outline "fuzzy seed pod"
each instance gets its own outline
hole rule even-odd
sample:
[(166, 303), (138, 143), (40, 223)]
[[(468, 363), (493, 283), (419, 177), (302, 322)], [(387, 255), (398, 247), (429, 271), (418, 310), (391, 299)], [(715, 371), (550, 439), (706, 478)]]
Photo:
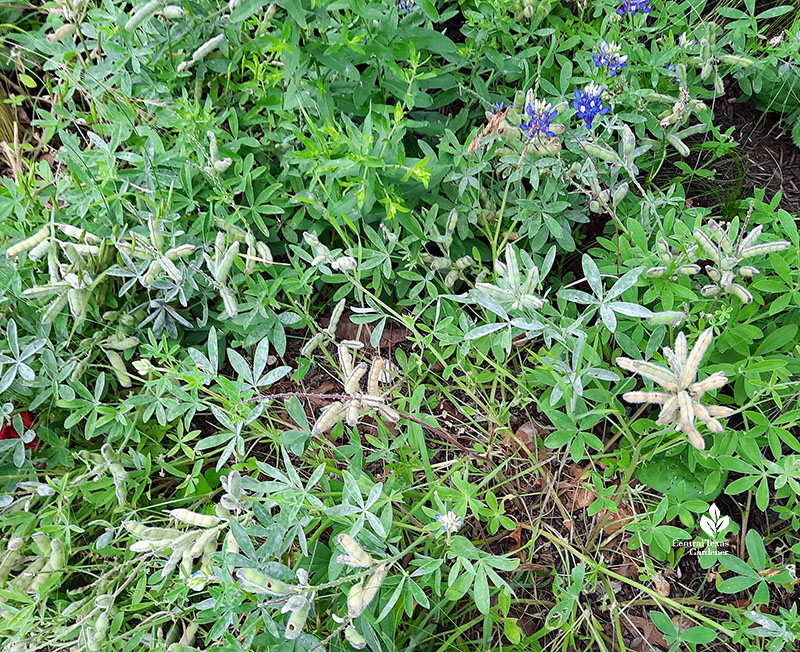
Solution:
[(207, 545), (211, 542), (215, 542), (221, 532), (215, 528), (213, 529), (209, 529), (201, 533), (194, 542), (189, 551), (190, 558), (196, 558), (203, 554)]
[(76, 33), (76, 25), (72, 23), (68, 23), (61, 26), (55, 31), (47, 36), (48, 43), (56, 43)]
[(222, 521), (218, 517), (211, 515), (203, 514), (195, 512), (182, 508), (170, 510), (169, 515), (177, 520), (187, 524), (205, 528), (209, 528), (217, 525)]
[(753, 296), (747, 289), (737, 283), (733, 283), (728, 285), (724, 287), (725, 292), (733, 295), (740, 299), (743, 304), (747, 304), (753, 301)]
[(759, 274), (761, 272), (757, 268), (750, 266), (742, 266), (737, 269), (737, 272), (740, 276), (748, 278), (748, 277), (752, 277)]
[(50, 557), (49, 561), (50, 565), (54, 571), (59, 571), (64, 569), (66, 558), (64, 544), (58, 539), (52, 539), (50, 546)]
[(138, 537), (145, 537), (145, 532), (149, 529), (145, 525), (139, 522), (131, 520), (127, 520), (122, 522), (123, 527), (131, 534)]
[(323, 336), (321, 332), (316, 334), (304, 344), (300, 351), (300, 355), (306, 357), (310, 355), (313, 351), (317, 349), (321, 342)]
[(790, 247), (791, 243), (784, 241), (778, 241), (748, 247), (741, 250), (740, 255), (740, 259), (745, 259), (760, 255), (772, 253), (784, 250)]
[(137, 536), (147, 539), (154, 540), (172, 540), (177, 538), (182, 535), (182, 532), (176, 529), (169, 528), (145, 527)]
[(754, 60), (749, 58), (735, 55), (720, 55), (720, 61), (725, 64), (734, 65), (738, 66), (742, 68), (751, 68), (754, 64)]
[(347, 555), (338, 555), (337, 562), (354, 567), (363, 567), (368, 568), (375, 562), (370, 554), (363, 549), (349, 534), (344, 533), (337, 535), (337, 540), (340, 546), (346, 551)]
[(687, 145), (679, 138), (675, 134), (668, 133), (666, 136), (667, 141), (677, 150), (680, 155), (685, 157), (690, 155), (690, 151)]
[(225, 282), (235, 259), (238, 254), (239, 246), (239, 242), (233, 242), (227, 250), (222, 258), (217, 260), (215, 263), (215, 267), (212, 271), (216, 280), (221, 284), (225, 283)]
[(367, 370), (367, 364), (363, 362), (357, 365), (345, 382), (344, 388), (345, 394), (354, 395), (359, 391), (359, 384), (362, 378), (365, 374)]
[(158, 10), (162, 3), (161, 0), (151, 0), (139, 8), (128, 20), (125, 25), (125, 31), (131, 31), (136, 29)]
[(37, 246), (49, 236), (49, 227), (42, 227), (41, 229), (29, 237), (14, 245), (8, 248), (5, 255), (9, 258), (15, 257), (24, 252)]
[(359, 418), (360, 413), (359, 408), (359, 401), (353, 400), (348, 403), (346, 417), (346, 422), (348, 426), (353, 427), (357, 425)]
[(352, 647), (359, 650), (366, 647), (366, 640), (355, 628), (351, 623), (345, 629), (344, 634), (345, 638)]
[(237, 316), (238, 312), (238, 304), (233, 294), (225, 287), (220, 287), (219, 291), (226, 313), (232, 318)]
[(380, 394), (379, 383), (379, 378), (384, 365), (384, 360), (380, 357), (375, 357), (372, 362), (368, 378), (367, 390), (369, 394), (376, 396)]
[(629, 189), (629, 185), (627, 182), (623, 182), (616, 190), (613, 196), (613, 202), (614, 206), (618, 206), (623, 200), (627, 194)]
[(31, 535), (31, 537), (33, 540), (41, 555), (49, 555), (51, 551), (51, 544), (49, 536), (42, 532), (37, 532)]
[(326, 331), (329, 335), (334, 336), (340, 319), (345, 309), (346, 299), (342, 298), (336, 305), (332, 311), (328, 327), (327, 326)]
[(51, 247), (51, 243), (49, 239), (45, 239), (33, 248), (28, 252), (28, 258), (33, 261), (37, 261), (43, 258), (48, 254)]
[(286, 596), (294, 593), (294, 587), (251, 568), (242, 568), (237, 571), (236, 576), (242, 589), (251, 593), (266, 594), (277, 596)]
[(289, 640), (295, 640), (301, 633), (309, 614), (311, 605), (310, 601), (304, 596), (296, 595), (291, 597), (280, 611), (285, 614), (288, 610), (292, 612), (287, 622), (284, 637)]
[(347, 603), (348, 605), (348, 617), (355, 618), (361, 615), (374, 598), (378, 591), (381, 584), (387, 573), (388, 569), (386, 564), (382, 564), (368, 580), (365, 585), (363, 579), (353, 585), (348, 593)]
[(652, 313), (646, 320), (652, 325), (667, 325), (678, 326), (686, 317), (686, 313), (679, 311), (661, 311), (663, 312)]
[(320, 415), (312, 429), (311, 434), (314, 435), (320, 434), (328, 431), (346, 416), (348, 405), (340, 401), (336, 401), (325, 408)]
[(167, 19), (180, 19), (185, 15), (185, 11), (182, 7), (174, 5), (166, 5), (160, 12), (163, 17)]
[(609, 163), (619, 163), (619, 156), (614, 151), (595, 144), (586, 142), (587, 143), (582, 143), (583, 147), (588, 154), (599, 158)]
[(113, 350), (106, 350), (105, 352), (114, 373), (121, 387), (126, 388), (130, 388), (132, 384), (123, 359), (119, 353)]
[(164, 255), (170, 260), (176, 260), (180, 258), (184, 258), (189, 256), (196, 251), (197, 247), (191, 244), (184, 244), (167, 250)]
[(639, 360), (632, 360), (628, 358), (620, 357), (616, 359), (616, 364), (626, 370), (637, 373), (656, 382), (670, 392), (677, 392), (677, 385), (669, 372), (656, 364)]

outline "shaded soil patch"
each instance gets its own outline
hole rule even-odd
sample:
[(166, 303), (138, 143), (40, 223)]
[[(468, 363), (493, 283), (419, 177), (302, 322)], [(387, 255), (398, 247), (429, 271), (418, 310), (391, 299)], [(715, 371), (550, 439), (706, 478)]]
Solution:
[[(753, 102), (733, 102), (722, 99), (714, 105), (715, 123), (723, 132), (733, 127), (732, 138), (740, 144), (732, 153), (713, 161), (710, 152), (693, 153), (686, 161), (695, 169), (705, 166), (715, 171), (715, 176), (709, 180), (694, 176), (687, 185), (687, 197), (696, 205), (710, 208), (719, 206), (725, 218), (730, 211), (739, 212), (735, 202), (752, 196), (754, 189), (765, 189), (768, 199), (780, 190), (783, 194), (779, 207), (791, 212), (800, 212), (800, 152), (779, 124), (780, 115), (770, 113), (764, 114), (757, 110)], [(699, 137), (690, 144), (697, 145), (703, 142), (703, 138)], [(674, 169), (665, 171), (669, 177), (674, 174)]]

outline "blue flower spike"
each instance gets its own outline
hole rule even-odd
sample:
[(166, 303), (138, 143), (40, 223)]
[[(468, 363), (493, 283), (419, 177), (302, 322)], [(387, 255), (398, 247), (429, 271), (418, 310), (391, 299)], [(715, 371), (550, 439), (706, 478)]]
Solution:
[(678, 74), (677, 75), (678, 69), (677, 65), (669, 62), (665, 63), (665, 68), (669, 71), (673, 73), (675, 73), (675, 78), (676, 82), (680, 83), (680, 78)]
[(597, 68), (607, 67), (610, 75), (614, 78), (620, 70), (627, 66), (628, 55), (621, 55), (621, 46), (614, 42), (609, 43), (602, 41), (600, 47), (601, 51), (600, 55), (591, 55)]
[(683, 49), (689, 47), (695, 43), (695, 39), (688, 39), (686, 32), (681, 33), (678, 39), (678, 46)]
[(621, 16), (627, 14), (634, 16), (637, 12), (642, 13), (650, 13), (653, 9), (649, 5), (650, 0), (623, 0), (622, 6), (616, 10), (616, 13)]
[(412, 9), (415, 5), (415, 0), (398, 0), (397, 9), (398, 13), (405, 12), (406, 16), (410, 14)]
[(610, 111), (610, 106), (603, 106), (602, 95), (606, 88), (591, 81), (582, 92), (575, 88), (574, 95), (573, 105), (577, 113), (577, 117), (584, 120), (587, 129), (591, 129), (594, 118), (599, 115), (604, 115)]
[(558, 114), (558, 110), (553, 108), (552, 105), (544, 100), (535, 99), (531, 90), (526, 94), (525, 107), (525, 113), (529, 118), (528, 122), (523, 121), (520, 125), (523, 135), (529, 139), (533, 139), (538, 133), (543, 134), (549, 137), (555, 137), (556, 135), (550, 128), (551, 120)]

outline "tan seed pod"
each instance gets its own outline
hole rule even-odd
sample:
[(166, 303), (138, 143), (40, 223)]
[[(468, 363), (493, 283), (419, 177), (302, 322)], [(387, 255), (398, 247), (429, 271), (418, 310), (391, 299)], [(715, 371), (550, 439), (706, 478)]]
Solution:
[(205, 550), (207, 545), (214, 543), (214, 549), (216, 549), (216, 541), (220, 533), (218, 529), (214, 528), (203, 532), (198, 536), (190, 550), (190, 554), (192, 558), (199, 557)]
[(677, 401), (680, 417), (680, 423), (685, 425), (692, 426), (694, 422), (695, 415), (692, 407), (691, 400), (687, 392), (682, 391), (677, 393)]
[(681, 387), (686, 387), (693, 383), (696, 377), (699, 365), (709, 346), (712, 340), (713, 334), (713, 329), (707, 328), (697, 339), (691, 352), (688, 356), (684, 367), (684, 371), (680, 381)]
[(366, 373), (368, 367), (366, 363), (364, 362), (357, 364), (353, 371), (347, 378), (344, 386), (345, 394), (354, 395), (359, 391), (359, 386), (361, 379)]
[(336, 559), (340, 563), (355, 567), (370, 567), (374, 562), (373, 558), (348, 534), (342, 533), (337, 536), (337, 540), (339, 544), (347, 553), (347, 555), (341, 555)]
[(211, 515), (203, 514), (182, 508), (170, 510), (169, 515), (177, 520), (187, 524), (205, 528), (209, 528), (217, 525), (222, 521), (218, 517)]
[(383, 369), (384, 361), (382, 357), (375, 357), (372, 362), (368, 378), (367, 390), (369, 394), (377, 396), (380, 392), (379, 385), (379, 380), (382, 369)]
[(347, 410), (346, 422), (348, 426), (353, 427), (357, 425), (359, 419), (360, 411), (360, 407), (359, 402), (355, 400), (348, 401)]
[(61, 26), (52, 33), (47, 36), (48, 43), (56, 43), (76, 33), (76, 25), (73, 23), (68, 23)]
[(629, 371), (637, 373), (656, 382), (661, 385), (668, 391), (673, 392), (677, 392), (677, 385), (671, 373), (662, 367), (653, 363), (621, 357), (616, 360), (617, 365)]
[(665, 404), (675, 395), (663, 392), (657, 392), (631, 391), (622, 395), (624, 400), (631, 403), (648, 403)]
[(674, 421), (678, 411), (678, 397), (673, 395), (666, 403), (664, 403), (656, 423), (657, 426), (661, 426), (666, 425)]
[(340, 343), (337, 348), (340, 368), (345, 379), (349, 378), (352, 374), (354, 368), (352, 355), (349, 347), (345, 346), (344, 343)]
[(314, 435), (320, 434), (328, 431), (340, 421), (344, 419), (347, 413), (348, 405), (340, 401), (336, 401), (325, 408), (320, 415), (312, 429), (311, 434)]

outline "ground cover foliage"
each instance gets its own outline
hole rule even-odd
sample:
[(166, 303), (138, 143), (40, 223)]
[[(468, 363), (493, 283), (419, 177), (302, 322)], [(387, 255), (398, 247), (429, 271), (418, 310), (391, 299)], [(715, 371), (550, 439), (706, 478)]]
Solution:
[(8, 650), (373, 650), (789, 650), (798, 646), (800, 480), (798, 188), (792, 170), (798, 138), (800, 21), (795, 6), (742, 2), (467, 0), (208, 2), (81, 0), (4, 2), (0, 6), (2, 40), (0, 337), (0, 639)]

